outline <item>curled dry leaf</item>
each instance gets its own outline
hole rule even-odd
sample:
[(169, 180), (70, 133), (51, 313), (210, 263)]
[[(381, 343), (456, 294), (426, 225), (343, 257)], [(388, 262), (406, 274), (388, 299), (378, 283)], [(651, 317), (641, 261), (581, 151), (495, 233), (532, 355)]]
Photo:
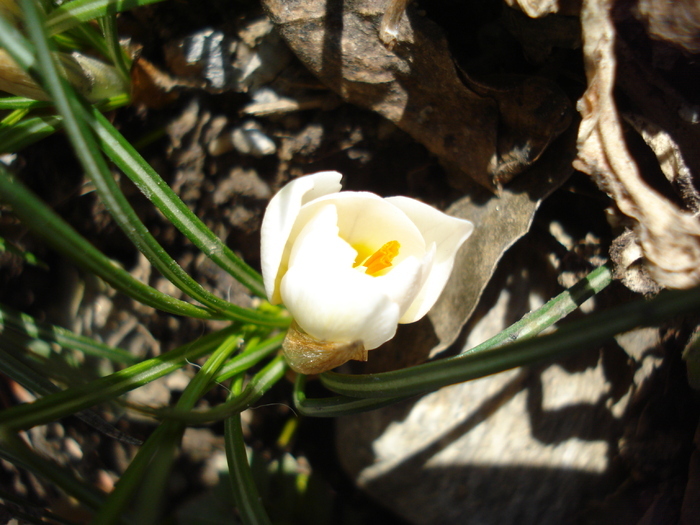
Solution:
[(494, 192), (535, 161), (554, 138), (569, 126), (569, 101), (543, 79), (528, 79), (505, 89), (477, 86), (467, 78), (465, 84), (456, 71), (445, 37), (437, 25), (409, 9), (403, 13), (403, 1), (390, 2), (395, 11), (388, 20), (384, 18), (386, 4), (385, 0), (358, 0), (351, 2), (327, 2), (319, 0), (264, 0), (263, 5), (284, 38), (301, 61), (328, 86), (349, 102), (376, 111), (408, 133), (448, 165), (457, 168), (450, 182), (458, 189), (468, 188), (464, 175)]
[[(700, 224), (696, 217), (656, 191), (644, 181), (640, 168), (626, 145), (622, 122), (613, 97), (618, 61), (616, 54), (616, 30), (610, 13), (613, 3), (609, 0), (589, 0), (583, 3), (582, 16), (585, 66), (588, 80), (588, 88), (579, 102), (578, 109), (583, 118), (579, 131), (578, 152), (574, 167), (593, 176), (599, 186), (613, 197), (621, 212), (633, 220), (634, 228), (649, 274), (661, 287), (686, 288), (700, 283)], [(638, 92), (645, 91), (637, 85), (634, 89)]]

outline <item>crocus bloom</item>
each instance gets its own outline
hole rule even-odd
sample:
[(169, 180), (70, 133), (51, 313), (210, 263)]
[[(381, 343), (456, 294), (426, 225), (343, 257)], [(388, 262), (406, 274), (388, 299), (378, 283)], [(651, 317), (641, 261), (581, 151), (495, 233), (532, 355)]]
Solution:
[(297, 178), (286, 185), (270, 201), (262, 223), (261, 262), (266, 293), (272, 304), (284, 303), (295, 320), (283, 347), (292, 368), (303, 373), (315, 373), (330, 369), (350, 359), (366, 360), (366, 351), (376, 348), (393, 337), (399, 323), (410, 323), (421, 319), (438, 299), (451, 272), (457, 251), (474, 229), (471, 222), (449, 216), (419, 201), (405, 197), (382, 198), (369, 192), (341, 192), (341, 173), (328, 171)]

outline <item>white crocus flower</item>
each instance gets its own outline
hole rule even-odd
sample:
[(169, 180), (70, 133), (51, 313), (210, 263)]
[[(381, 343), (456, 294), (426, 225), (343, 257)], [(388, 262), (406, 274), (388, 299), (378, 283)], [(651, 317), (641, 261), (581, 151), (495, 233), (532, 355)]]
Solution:
[(282, 347), (292, 368), (301, 373), (320, 373), (352, 359), (366, 360), (367, 351), (376, 348), (393, 337), (399, 323), (410, 323), (421, 319), (438, 299), (452, 270), (457, 251), (473, 230), (472, 222), (451, 217), (421, 202), (405, 197), (382, 198), (369, 192), (340, 192), (341, 173), (328, 171), (298, 178), (287, 184), (270, 201), (262, 224), (261, 263), (266, 293), (272, 304), (284, 303), (295, 320)]

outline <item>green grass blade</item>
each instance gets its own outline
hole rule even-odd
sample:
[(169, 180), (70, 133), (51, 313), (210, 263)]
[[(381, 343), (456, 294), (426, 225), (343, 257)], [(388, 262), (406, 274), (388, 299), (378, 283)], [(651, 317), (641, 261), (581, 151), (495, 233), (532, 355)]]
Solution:
[[(14, 381), (38, 396), (43, 396), (54, 393), (61, 389), (52, 383), (46, 375), (39, 373), (35, 370), (27, 363), (17, 358), (14, 354), (19, 352), (19, 346), (13, 341), (8, 340), (0, 335), (0, 371)], [(16, 347), (10, 352), (9, 346)]]
[[(173, 424), (173, 430), (167, 434), (150, 463), (150, 467), (140, 483), (139, 497), (136, 502), (134, 513), (136, 524), (149, 525), (157, 522), (164, 490), (167, 485), (166, 481), (171, 471), (173, 462), (185, 428), (185, 424)], [(180, 410), (187, 411), (192, 409), (200, 398), (209, 390), (213, 383), (213, 378), (225, 361), (238, 347), (240, 340), (240, 335), (235, 335), (228, 338), (207, 360), (183, 392), (176, 406)]]
[[(90, 173), (91, 178), (101, 199), (116, 221), (135, 246), (144, 254), (157, 270), (181, 290), (210, 309), (217, 312), (223, 317), (234, 320), (257, 323), (265, 321), (279, 325), (281, 320), (277, 317), (267, 316), (251, 310), (235, 306), (205, 290), (172, 259), (151, 234), (143, 223), (139, 219), (105, 165)], [(84, 166), (89, 169), (89, 162)], [(100, 115), (96, 111), (92, 115)]]
[(22, 68), (29, 71), (33, 71), (36, 65), (35, 51), (31, 43), (8, 21), (0, 16), (0, 46), (6, 50), (18, 64)]
[(197, 411), (183, 411), (177, 408), (168, 409), (144, 410), (144, 412), (160, 417), (175, 420), (192, 425), (220, 421), (237, 414), (249, 408), (285, 375), (288, 368), (283, 356), (279, 355), (272, 360), (259, 372), (255, 374), (241, 394), (209, 410)]
[(0, 153), (14, 153), (50, 135), (60, 128), (62, 120), (59, 116), (51, 115), (26, 118), (14, 125), (0, 130)]
[(73, 0), (62, 5), (53, 10), (48, 16), (46, 22), (46, 30), (52, 35), (64, 31), (77, 25), (82, 22), (128, 10), (141, 6), (147, 5), (158, 2), (163, 0)]
[(567, 324), (552, 334), (523, 340), (478, 352), (469, 353), (387, 373), (360, 375), (325, 373), (320, 376), (324, 386), (337, 393), (352, 397), (374, 398), (408, 396), (435, 390), (443, 386), (481, 377), (513, 368), (567, 355), (571, 352), (599, 345), (615, 335), (639, 326), (647, 326), (663, 322), (677, 315), (690, 313), (700, 309), (700, 287), (688, 290), (662, 292), (652, 300), (642, 300), (622, 305)]
[[(249, 342), (245, 350), (225, 364), (215, 378), (215, 382), (219, 384), (234, 376), (240, 375), (279, 349), (284, 338), (284, 334), (280, 334), (265, 341), (255, 344)], [(223, 419), (229, 414), (234, 414), (241, 405), (239, 399), (230, 402), (231, 406), (224, 404), (217, 406), (214, 413), (210, 411), (180, 413), (169, 408), (161, 409), (141, 406), (129, 405), (130, 407), (143, 413), (159, 418), (171, 418), (192, 423), (200, 423)], [(273, 370), (272, 374), (268, 374), (267, 368), (259, 375), (271, 378), (271, 380), (264, 379), (265, 384), (274, 384), (280, 367), (276, 365), (268, 365), (268, 369), (272, 366)], [(257, 394), (265, 390), (258, 388), (257, 393), (249, 398), (254, 401)], [(253, 383), (260, 382), (260, 378), (254, 378)]]
[(0, 412), (0, 427), (15, 430), (26, 429), (70, 415), (120, 395), (161, 377), (214, 350), (228, 337), (240, 331), (240, 327), (236, 325), (232, 326), (206, 336), (152, 359), (147, 360), (89, 383), (71, 388), (42, 398), (32, 403), (15, 406)]
[[(158, 430), (151, 435), (128, 467), (106, 503), (92, 522), (95, 525), (108, 525), (116, 522), (118, 518), (126, 513), (134, 493), (139, 490), (140, 494), (133, 515), (136, 523), (150, 524), (155, 522), (160, 509), (159, 503), (175, 454), (176, 448), (181, 439), (185, 426), (179, 422), (169, 421), (160, 426)], [(179, 410), (188, 411), (192, 409), (198, 400), (209, 388), (215, 374), (227, 358), (237, 347), (241, 334), (230, 334), (220, 345), (185, 389), (177, 404)]]
[(587, 300), (605, 289), (612, 281), (612, 270), (610, 265), (606, 264), (592, 271), (576, 284), (549, 301), (533, 312), (526, 315), (520, 320), (487, 341), (462, 353), (462, 355), (477, 353), (489, 350), (507, 343), (532, 337), (539, 334), (564, 318), (578, 308)]
[(0, 130), (13, 126), (20, 122), (27, 114), (29, 110), (25, 108), (17, 109), (13, 111), (0, 121)]
[(9, 329), (30, 338), (37, 339), (57, 344), (64, 348), (68, 348), (82, 352), (86, 354), (105, 358), (115, 362), (126, 364), (134, 364), (139, 360), (125, 350), (114, 348), (90, 338), (76, 334), (64, 328), (46, 323), (40, 322), (26, 314), (18, 312), (0, 303), (0, 331)]
[[(228, 319), (264, 325), (281, 326), (288, 324), (288, 319), (265, 314), (231, 304), (205, 290), (184, 271), (165, 251), (151, 235), (128, 203), (119, 187), (109, 173), (97, 172), (92, 175), (98, 192), (103, 201), (125, 233), (135, 245), (152, 263), (161, 273), (183, 291), (207, 307), (219, 313)], [(97, 120), (91, 124), (94, 130), (105, 129), (107, 121), (97, 110), (93, 110), (89, 118)], [(138, 155), (134, 149), (129, 153)], [(102, 147), (108, 146), (103, 142)]]
[(0, 110), (30, 109), (50, 107), (51, 103), (44, 101), (39, 101), (25, 97), (13, 96), (11, 97), (4, 97), (0, 98)]
[(232, 377), (237, 375), (250, 368), (280, 348), (286, 334), (282, 333), (274, 336), (262, 342), (255, 344), (248, 344), (245, 351), (228, 362), (222, 367), (215, 379), (216, 383), (221, 383)]
[[(242, 431), (240, 415), (235, 415), (228, 418), (224, 423), (225, 435), (225, 448), (229, 469), (229, 473), (234, 501), (244, 525), (271, 525), (270, 520), (262, 504), (261, 499), (254, 481), (247, 455)], [(242, 377), (233, 383), (229, 402), (241, 393)]]
[(265, 297), (261, 276), (238, 257), (191, 211), (131, 145), (109, 122), (106, 118), (97, 111), (93, 111), (93, 122), (94, 130), (101, 142), (102, 148), (109, 157), (137, 186), (147, 198), (153, 202), (174, 225), (204, 253), (212, 260), (258, 296)]
[[(104, 118), (98, 111), (94, 109), (93, 118), (102, 124), (97, 131), (108, 131), (100, 135), (103, 143), (111, 147), (106, 149), (115, 152), (115, 161), (129, 176), (133, 173), (145, 174), (150, 177), (151, 187), (144, 191), (145, 178), (141, 177), (141, 188), (147, 196), (155, 191), (155, 195), (169, 205), (162, 207), (175, 210), (171, 220), (187, 234), (193, 236), (193, 242), (197, 245), (218, 264), (225, 268), (236, 278), (260, 296), (265, 296), (260, 276), (238, 258), (211, 232), (186, 207), (138, 154)], [(33, 22), (30, 26), (37, 50), (41, 58), (40, 63), (47, 90), (52, 96), (62, 116), (66, 119), (64, 124), (83, 166), (90, 175), (109, 172), (82, 119), (78, 118), (81, 114), (82, 107), (72, 91), (61, 78), (54, 64), (45, 36), (41, 30), (39, 14), (33, 10), (29, 1), (26, 16)], [(16, 42), (8, 42), (14, 46), (14, 57), (22, 67), (28, 68), (35, 65), (32, 54), (32, 46), (19, 35), (21, 39)], [(289, 321), (269, 320), (264, 324), (285, 325)], [(265, 322), (258, 313), (254, 322)], [(4, 45), (8, 44), (2, 36), (0, 30), (0, 43)]]
[(129, 85), (131, 80), (130, 73), (131, 65), (119, 43), (119, 37), (117, 29), (116, 14), (110, 14), (98, 19), (106, 44), (107, 55), (115, 66), (121, 75), (125, 85)]
[(307, 399), (305, 392), (305, 388), (307, 377), (302, 374), (298, 374), (295, 382), (293, 394), (295, 409), (302, 415), (310, 417), (326, 417), (331, 418), (355, 414), (373, 410), (396, 403), (409, 398), (412, 396), (379, 398), (358, 398), (343, 396), (335, 396), (323, 398), (315, 398)]
[(14, 213), (21, 221), (37, 235), (41, 236), (54, 249), (75, 260), (77, 264), (100, 277), (116, 289), (145, 304), (170, 313), (205, 319), (218, 318), (212, 312), (168, 296), (137, 280), (124, 270), (118, 267), (103, 254), (82, 237), (19, 182), (13, 180), (2, 166), (0, 166), (0, 200), (11, 205)]
[[(92, 48), (103, 57), (111, 59), (110, 47), (98, 30), (90, 25), (82, 24), (74, 26), (70, 31), (70, 34), (75, 37), (80, 47), (77, 49), (81, 50), (85, 48)], [(122, 78), (125, 86), (129, 85), (129, 78)]]

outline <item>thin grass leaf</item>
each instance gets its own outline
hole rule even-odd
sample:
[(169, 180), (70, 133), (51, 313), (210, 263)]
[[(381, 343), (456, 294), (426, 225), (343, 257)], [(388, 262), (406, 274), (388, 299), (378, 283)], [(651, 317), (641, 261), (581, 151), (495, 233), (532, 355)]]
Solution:
[(261, 276), (238, 257), (190, 210), (134, 148), (109, 122), (103, 115), (93, 109), (93, 118), (91, 122), (105, 152), (110, 158), (134, 183), (151, 202), (196, 246), (212, 260), (258, 296), (266, 297)]
[(174, 420), (192, 425), (210, 423), (223, 420), (239, 413), (249, 408), (282, 378), (288, 369), (286, 362), (282, 355), (278, 355), (251, 379), (242, 393), (234, 398), (207, 410), (197, 411), (182, 411), (178, 407), (152, 410), (147, 408), (140, 410), (155, 416), (170, 420)]
[[(264, 325), (279, 326), (286, 326), (288, 319), (263, 314), (250, 309), (239, 307), (217, 297), (204, 289), (185, 272), (165, 251), (147, 230), (127, 201), (119, 187), (109, 173), (98, 172), (91, 175), (98, 192), (103, 201), (125, 233), (135, 245), (152, 263), (161, 273), (183, 291), (204, 305), (229, 319)], [(98, 111), (94, 110), (91, 116), (97, 120), (91, 123), (93, 129), (104, 129), (106, 120)], [(131, 155), (139, 155), (136, 151), (132, 150)], [(105, 148), (107, 144), (103, 142), (101, 147)]]
[[(257, 344), (249, 340), (248, 344), (244, 350), (225, 364), (218, 373), (214, 381), (216, 384), (220, 384), (230, 378), (245, 372), (279, 349), (284, 338), (284, 334), (280, 334)], [(163, 419), (170, 417), (175, 419), (201, 423), (207, 415), (212, 415), (209, 411), (181, 414), (170, 408), (156, 408), (130, 403), (127, 406), (144, 414)], [(219, 412), (216, 416), (219, 420), (229, 413), (235, 413), (241, 400), (231, 401), (231, 407), (223, 404), (216, 408)], [(279, 371), (276, 366), (273, 374), (277, 374)], [(268, 376), (268, 372), (261, 372), (261, 375)], [(274, 375), (270, 385), (274, 384)], [(253, 382), (260, 381), (254, 378)]]
[(51, 35), (64, 31), (79, 24), (79, 23), (116, 13), (126, 11), (137, 7), (159, 2), (163, 0), (73, 0), (62, 5), (53, 10), (48, 16), (46, 22), (46, 30)]
[(158, 426), (149, 437), (140, 449), (125, 472), (121, 477), (118, 484), (95, 515), (91, 521), (91, 525), (106, 525), (118, 522), (121, 511), (128, 502), (132, 494), (145, 474), (150, 465), (150, 460), (162, 442), (172, 430), (173, 423), (165, 423)]
[(586, 301), (606, 288), (612, 281), (612, 270), (610, 264), (606, 264), (592, 271), (573, 286), (552, 299), (533, 312), (526, 314), (523, 318), (485, 342), (471, 349), (465, 351), (460, 355), (465, 355), (487, 351), (507, 343), (532, 337), (551, 327), (577, 309)]
[[(210, 309), (229, 319), (255, 323), (279, 325), (285, 323), (279, 317), (267, 316), (251, 310), (233, 305), (224, 300), (217, 297), (204, 289), (172, 259), (141, 222), (107, 169), (105, 164), (104, 168), (89, 173), (103, 202), (121, 228), (138, 249), (143, 253), (158, 271), (176, 285), (181, 290)], [(95, 111), (93, 115), (102, 115)], [(90, 164), (83, 164), (87, 169)]]
[[(185, 427), (181, 422), (169, 421), (162, 424), (148, 439), (131, 463), (110, 495), (106, 503), (92, 521), (93, 525), (108, 525), (116, 522), (119, 517), (127, 513), (127, 507), (138, 488), (140, 492), (137, 505), (133, 514), (135, 523), (151, 524), (155, 522), (160, 509), (159, 503), (175, 456), (176, 447), (180, 442)], [(202, 395), (208, 390), (217, 371), (232, 352), (237, 348), (241, 334), (230, 334), (220, 345), (202, 367), (185, 389), (177, 404), (179, 410), (190, 411)]]
[(334, 392), (352, 397), (368, 398), (402, 397), (433, 391), (443, 386), (481, 377), (516, 367), (565, 356), (575, 351), (596, 346), (617, 334), (637, 327), (658, 324), (678, 315), (690, 313), (700, 309), (700, 286), (694, 289), (679, 291), (664, 291), (652, 300), (642, 300), (622, 305), (567, 324), (552, 334), (527, 339), (477, 352), (468, 353), (400, 370), (378, 374), (356, 375), (325, 373), (320, 376), (322, 384)]
[(66, 352), (56, 352), (48, 342), (29, 338), (11, 330), (0, 333), (0, 338), (3, 344), (9, 345), (6, 350), (12, 353), (16, 357), (29, 364), (39, 373), (61, 384), (68, 386), (76, 386), (98, 378), (90, 367), (76, 366), (74, 354)]
[(247, 370), (280, 348), (286, 334), (281, 333), (261, 342), (255, 343), (249, 341), (244, 351), (223, 366), (215, 379), (218, 384)]
[[(247, 455), (242, 430), (240, 415), (236, 415), (227, 419), (224, 424), (225, 436), (225, 447), (233, 497), (242, 521), (244, 525), (271, 525), (270, 520), (262, 504), (261, 499), (254, 481)], [(241, 393), (243, 377), (239, 377), (233, 383), (228, 401), (232, 401)]]
[(27, 337), (57, 344), (64, 348), (68, 348), (82, 352), (87, 355), (91, 355), (108, 359), (112, 361), (130, 365), (136, 363), (138, 359), (125, 350), (112, 347), (90, 338), (76, 334), (64, 328), (46, 323), (40, 322), (26, 314), (18, 312), (0, 303), (0, 329), (12, 330)]
[(27, 118), (12, 126), (0, 130), (0, 153), (14, 153), (52, 134), (61, 127), (62, 119), (58, 116), (50, 115)]
[(10, 127), (15, 125), (19, 122), (26, 116), (29, 111), (26, 107), (21, 109), (17, 109), (13, 111), (0, 121), (0, 130), (4, 128)]
[[(100, 124), (98, 132), (107, 153), (112, 153), (113, 161), (124, 170), (128, 176), (136, 173), (137, 184), (147, 196), (154, 195), (160, 202), (160, 206), (170, 220), (213, 260), (259, 296), (264, 297), (264, 290), (261, 277), (236, 256), (191, 212), (133, 148), (108, 122), (98, 111), (94, 109), (93, 116), (95, 122)], [(49, 91), (62, 102), (58, 104), (62, 114), (71, 116), (69, 132), (71, 137), (77, 137), (74, 142), (77, 151), (88, 172), (92, 173), (89, 168), (99, 168), (102, 163), (101, 159), (89, 154), (94, 150), (85, 146), (92, 141), (86, 134), (81, 121), (75, 118), (73, 112), (79, 104), (75, 98), (68, 100), (66, 94), (71, 92), (57, 73), (44, 37), (42, 54), (45, 67), (49, 67), (52, 78), (52, 87)], [(32, 45), (18, 34), (18, 39), (8, 43), (2, 34), (3, 21), (0, 19), (0, 45), (12, 44), (13, 48), (8, 50), (22, 67), (31, 68), (35, 65)], [(42, 39), (43, 35), (35, 26), (34, 37)], [(281, 321), (277, 320), (273, 324), (278, 326), (288, 324), (288, 320)], [(46, 133), (53, 132), (53, 129), (44, 128)], [(71, 101), (76, 107), (71, 108)], [(164, 210), (170, 210), (170, 215)], [(10, 30), (16, 31), (9, 25)]]
[(118, 290), (138, 301), (169, 313), (205, 319), (221, 318), (212, 312), (169, 296), (137, 280), (124, 270), (118, 267), (102, 253), (89, 243), (20, 183), (11, 179), (5, 169), (0, 165), (0, 199), (13, 207), (13, 212), (24, 224), (56, 250), (73, 259), (79, 265), (98, 276)]
[(412, 396), (378, 398), (368, 398), (364, 399), (345, 396), (335, 396), (323, 398), (315, 398), (307, 399), (305, 391), (307, 376), (302, 374), (298, 374), (294, 384), (293, 397), (295, 408), (301, 415), (312, 417), (325, 417), (332, 418), (366, 412), (396, 403), (412, 397)]
[(147, 360), (84, 385), (77, 386), (42, 398), (32, 403), (15, 406), (0, 412), (0, 428), (16, 430), (26, 429), (58, 419), (111, 399), (170, 373), (217, 348), (227, 337), (240, 332), (240, 326), (233, 325), (213, 333), (154, 358)]
[(25, 97), (14, 96), (10, 97), (4, 97), (0, 98), (0, 110), (30, 109), (49, 107), (52, 103), (45, 101), (39, 101)]
[(0, 346), (2, 350), (0, 353), (0, 369), (6, 376), (38, 396), (45, 396), (60, 391), (59, 387), (50, 381), (47, 375), (38, 372), (26, 362), (18, 358), (21, 353), (19, 346), (15, 342), (0, 336)]
[[(75, 38), (75, 40), (79, 42), (79, 47), (75, 50), (82, 50), (86, 48), (92, 48), (103, 57), (111, 59), (110, 47), (101, 33), (96, 29), (90, 25), (86, 24), (80, 24), (72, 28), (69, 34)], [(129, 78), (122, 78), (125, 86), (129, 86)]]
[(0, 47), (4, 48), (12, 57), (16, 61), (19, 66), (28, 71), (33, 71), (36, 65), (35, 51), (32, 44), (8, 21), (4, 18), (0, 16)]
[[(163, 495), (176, 453), (177, 449), (181, 442), (185, 428), (185, 424), (175, 423), (164, 441), (160, 445), (150, 463), (150, 467), (141, 481), (137, 500), (134, 507), (134, 520), (136, 524), (149, 525), (156, 522), (160, 511)], [(183, 392), (176, 406), (180, 410), (185, 411), (192, 410), (198, 401), (212, 386), (214, 377), (228, 357), (238, 348), (241, 339), (238, 335), (228, 338), (207, 360)]]
[(117, 29), (116, 17), (115, 13), (98, 18), (98, 21), (103, 34), (106, 45), (106, 49), (107, 55), (115, 66), (121, 75), (125, 85), (129, 85), (131, 79), (130, 74), (131, 64), (124, 51), (119, 44), (119, 37)]

